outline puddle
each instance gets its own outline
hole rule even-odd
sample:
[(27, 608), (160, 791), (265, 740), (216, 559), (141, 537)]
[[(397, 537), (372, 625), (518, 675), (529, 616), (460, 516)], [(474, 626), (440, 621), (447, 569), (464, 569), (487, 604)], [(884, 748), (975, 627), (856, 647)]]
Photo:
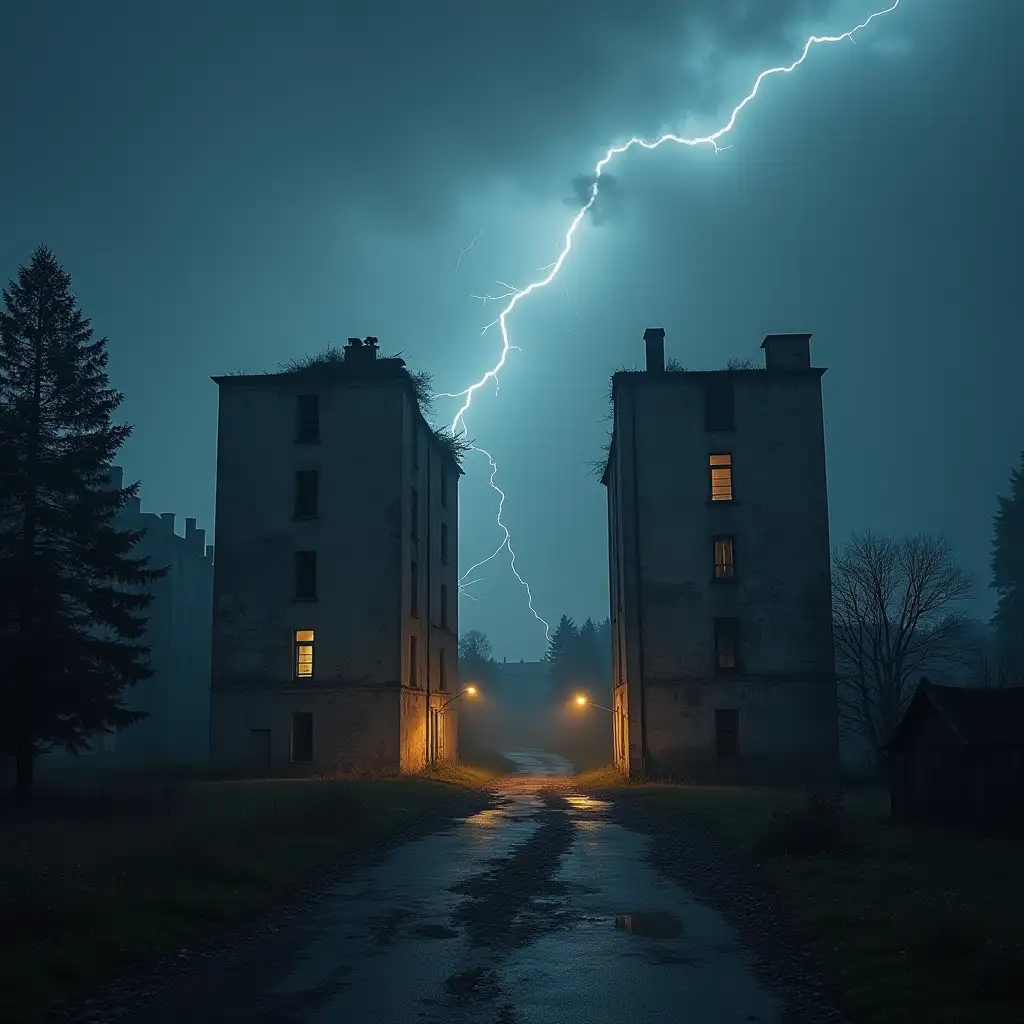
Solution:
[(564, 798), (565, 802), (573, 809), (579, 811), (604, 811), (609, 807), (608, 802), (582, 795), (566, 795)]
[(640, 937), (660, 939), (667, 939), (676, 937), (682, 933), (682, 924), (676, 916), (668, 912), (651, 912), (649, 913), (636, 913), (617, 916), (615, 920), (615, 928)]

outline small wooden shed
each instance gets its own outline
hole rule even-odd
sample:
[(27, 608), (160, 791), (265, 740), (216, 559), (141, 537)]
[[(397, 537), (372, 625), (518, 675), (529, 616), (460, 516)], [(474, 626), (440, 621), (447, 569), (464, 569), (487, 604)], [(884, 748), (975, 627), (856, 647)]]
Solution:
[(977, 689), (940, 685), (922, 679), (890, 743), (888, 753), (891, 806), (893, 818), (989, 833), (1024, 832), (1024, 686), (995, 689)]

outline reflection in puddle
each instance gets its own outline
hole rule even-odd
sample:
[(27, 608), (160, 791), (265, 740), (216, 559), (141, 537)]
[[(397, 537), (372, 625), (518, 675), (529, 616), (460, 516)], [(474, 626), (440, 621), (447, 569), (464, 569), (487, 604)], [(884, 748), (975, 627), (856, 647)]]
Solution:
[(673, 938), (682, 933), (682, 924), (676, 916), (667, 912), (654, 912), (650, 913), (637, 913), (617, 916), (615, 922), (616, 929), (641, 937), (664, 939)]
[(502, 823), (506, 816), (504, 811), (499, 808), (488, 808), (477, 813), (465, 819), (466, 824), (473, 827), (479, 827), (490, 828), (495, 827)]
[(608, 806), (607, 801), (602, 801), (588, 796), (580, 795), (568, 795), (563, 798), (574, 810), (605, 810)]

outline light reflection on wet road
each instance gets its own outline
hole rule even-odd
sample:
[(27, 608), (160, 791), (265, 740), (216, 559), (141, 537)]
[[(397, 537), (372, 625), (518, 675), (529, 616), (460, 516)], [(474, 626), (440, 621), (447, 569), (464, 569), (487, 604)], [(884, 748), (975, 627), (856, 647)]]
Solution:
[(567, 761), (537, 751), (506, 752), (521, 774), (498, 783), (496, 806), (456, 823), (449, 831), (408, 843), (329, 890), (300, 923), (288, 927), (250, 957), (242, 977), (231, 975), (189, 1015), (188, 1023), (403, 1024), (737, 1024), (778, 1021), (778, 1002), (756, 979), (732, 929), (718, 914), (657, 873), (647, 862), (648, 840), (609, 821), (602, 802), (573, 793)]

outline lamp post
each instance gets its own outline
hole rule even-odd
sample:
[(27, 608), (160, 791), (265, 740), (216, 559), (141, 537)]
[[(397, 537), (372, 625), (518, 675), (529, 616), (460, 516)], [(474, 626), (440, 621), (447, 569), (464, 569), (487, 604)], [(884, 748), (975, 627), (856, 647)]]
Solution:
[(449, 705), (465, 695), (474, 696), (477, 694), (477, 688), (473, 685), (468, 685), (446, 701), (438, 708), (434, 712), (434, 734), (435, 738), (432, 751), (432, 759), (433, 763), (437, 763), (437, 738), (440, 733), (442, 716)]
[[(583, 694), (577, 694), (573, 702), (580, 708), (590, 706), (608, 712), (614, 716), (613, 735), (613, 752), (625, 743), (625, 733), (626, 712), (619, 707), (609, 707), (595, 703)], [(623, 755), (622, 751), (618, 752)]]

